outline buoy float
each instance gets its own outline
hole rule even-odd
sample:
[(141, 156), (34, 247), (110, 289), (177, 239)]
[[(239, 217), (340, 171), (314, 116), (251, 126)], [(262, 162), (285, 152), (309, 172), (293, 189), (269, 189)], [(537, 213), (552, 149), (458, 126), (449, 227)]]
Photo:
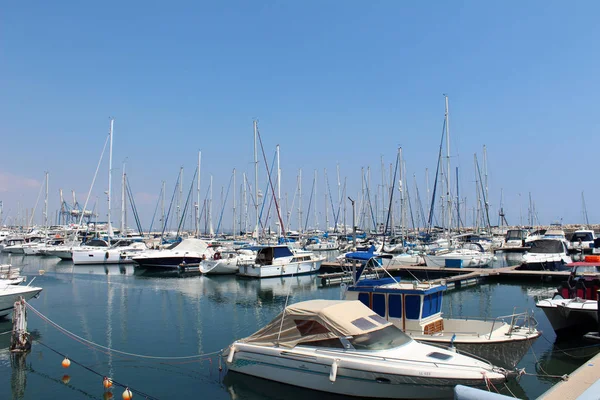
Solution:
[(63, 368), (67, 368), (69, 367), (71, 363), (69, 359), (65, 357), (63, 361), (62, 362), (62, 366)]
[(113, 393), (109, 391), (105, 392), (103, 396), (103, 400), (109, 400), (113, 398)]
[(68, 384), (70, 381), (70, 376), (65, 374), (66, 375), (63, 375), (62, 379), (61, 379), (64, 384)]
[(123, 400), (128, 400), (132, 399), (133, 395), (129, 388), (126, 388), (122, 395)]
[(107, 389), (113, 386), (112, 380), (107, 377), (104, 377), (103, 381), (103, 385), (105, 389)]

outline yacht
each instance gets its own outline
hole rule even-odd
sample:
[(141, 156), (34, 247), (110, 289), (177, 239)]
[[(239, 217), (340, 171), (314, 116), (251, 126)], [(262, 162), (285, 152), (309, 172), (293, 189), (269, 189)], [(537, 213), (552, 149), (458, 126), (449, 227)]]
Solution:
[(465, 267), (484, 267), (489, 265), (493, 260), (493, 254), (484, 251), (483, 247), (476, 243), (464, 243), (461, 247), (454, 249), (444, 249), (424, 256), (426, 266), (431, 267), (456, 267), (460, 268)]
[(593, 230), (576, 230), (570, 238), (568, 246), (570, 250), (585, 252), (591, 251), (594, 247), (594, 242), (596, 238)]
[(567, 270), (565, 264), (573, 262), (571, 258), (568, 254), (568, 248), (565, 240), (557, 239), (539, 239), (530, 242), (526, 245), (530, 248), (522, 255), (522, 265), (517, 269), (532, 270), (542, 270), (556, 271)]
[(524, 229), (509, 229), (505, 236), (504, 242), (500, 249), (506, 252), (512, 251), (517, 252), (521, 251), (522, 252), (526, 250), (525, 244), (527, 239), (529, 235), (528, 231)]
[(200, 272), (207, 275), (214, 275), (218, 274), (222, 275), (227, 274), (236, 274), (239, 270), (238, 264), (243, 263), (253, 262), (256, 256), (256, 252), (249, 249), (242, 249), (238, 250), (226, 250), (215, 252), (212, 257), (202, 261), (200, 264)]
[(389, 277), (378, 279), (363, 279), (348, 287), (345, 296), (346, 300), (359, 300), (383, 318), (396, 326), (414, 339), (428, 343), (457, 349), (477, 356), (489, 361), (493, 364), (508, 369), (514, 369), (529, 349), (532, 344), (541, 334), (536, 328), (537, 322), (528, 312), (488, 319), (474, 318), (444, 318), (441, 311), (442, 307), (443, 294), (447, 289), (446, 285), (423, 282), (398, 282), (395, 278)]
[(491, 383), (498, 384), (505, 383), (510, 373), (486, 362), (451, 351), (418, 342), (358, 301), (311, 300), (290, 305), (270, 323), (254, 334), (235, 342), (226, 349), (223, 356), (230, 371), (246, 374), (287, 384), (330, 393), (362, 398), (419, 399), (452, 398), (454, 386), (458, 384), (485, 388)]
[(286, 245), (277, 245), (275, 246), (265, 246), (258, 249), (255, 259), (249, 262), (244, 262), (239, 264), (239, 271), (238, 275), (247, 277), (262, 278), (303, 274), (308, 273), (316, 273), (320, 268), (322, 263), (326, 258), (322, 256), (316, 256), (313, 252), (303, 250), (291, 249)]
[[(545, 314), (558, 336), (574, 333), (585, 333), (598, 330), (598, 290), (600, 290), (600, 281), (597, 277), (599, 262), (577, 262), (565, 265), (572, 270), (568, 280), (562, 283), (553, 297), (541, 300), (536, 303), (536, 307), (540, 308)], [(583, 273), (586, 269), (590, 272), (594, 272), (595, 276), (578, 275), (578, 271)]]
[(109, 264), (115, 264), (132, 263), (132, 256), (148, 249), (143, 242), (133, 242), (125, 240), (119, 240), (112, 246), (108, 241), (97, 238), (86, 242), (84, 246), (72, 249), (72, 259), (74, 265)]
[(24, 254), (24, 252), (23, 245), (26, 243), (24, 238), (8, 238), (4, 240), (4, 247), (1, 251), (5, 253), (18, 254)]
[(161, 269), (176, 269), (185, 264), (200, 264), (203, 260), (212, 258), (214, 252), (209, 247), (207, 242), (201, 239), (189, 238), (181, 241), (177, 242), (162, 250), (147, 250), (133, 257), (132, 260), (140, 267), (148, 269), (154, 268)]
[(35, 297), (37, 297), (42, 290), (42, 288), (38, 287), (15, 285), (7, 285), (0, 287), (0, 317), (4, 317), (10, 314), (14, 308), (14, 304), (19, 297), (23, 297), (27, 301)]

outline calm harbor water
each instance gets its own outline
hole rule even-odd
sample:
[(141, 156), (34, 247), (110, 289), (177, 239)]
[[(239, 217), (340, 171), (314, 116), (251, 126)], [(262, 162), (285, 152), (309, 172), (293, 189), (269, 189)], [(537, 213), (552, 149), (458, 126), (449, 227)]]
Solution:
[[(211, 277), (194, 274), (159, 274), (138, 270), (131, 266), (77, 266), (52, 258), (1, 255), (0, 262), (21, 266), (29, 281), (35, 276), (33, 285), (45, 288), (39, 297), (30, 303), (46, 317), (80, 337), (107, 347), (135, 354), (159, 357), (182, 357), (215, 352), (227, 346), (236, 339), (250, 335), (267, 323), (283, 309), (288, 295), (290, 303), (317, 298), (340, 299), (340, 287), (319, 288), (316, 275), (258, 280), (239, 279), (234, 276)], [(221, 399), (297, 399), (309, 397), (319, 399), (344, 398), (287, 386), (259, 379), (219, 371), (217, 356), (201, 359), (176, 359), (142, 358), (93, 349), (60, 332), (31, 311), (28, 318), (29, 330), (35, 339), (31, 353), (23, 357), (11, 357), (8, 351), (10, 335), (0, 335), (0, 399), (20, 399), (79, 398), (106, 399), (101, 377), (73, 363), (67, 370), (61, 367), (62, 358), (54, 350), (91, 369), (159, 399), (178, 397)], [(535, 311), (542, 335), (519, 365), (531, 374), (507, 385), (518, 398), (536, 398), (558, 380), (544, 375), (563, 375), (571, 372), (596, 353), (596, 348), (581, 340), (556, 342), (555, 335), (543, 313)], [(536, 299), (552, 293), (556, 284), (523, 282), (499, 283), (492, 282), (447, 293), (444, 299), (445, 315), (490, 317), (511, 314), (515, 306), (522, 310), (535, 308)], [(0, 320), (0, 333), (11, 330), (10, 319)], [(113, 392), (115, 398), (121, 398), (122, 389), (117, 387)], [(507, 261), (501, 258), (499, 266)]]

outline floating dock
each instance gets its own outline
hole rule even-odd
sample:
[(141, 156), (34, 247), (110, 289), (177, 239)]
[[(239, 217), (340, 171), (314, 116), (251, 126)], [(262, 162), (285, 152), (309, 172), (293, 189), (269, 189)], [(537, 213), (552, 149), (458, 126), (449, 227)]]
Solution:
[(568, 376), (568, 380), (562, 381), (558, 383), (537, 399), (539, 400), (587, 400), (598, 399), (600, 396), (600, 353), (599, 353)]

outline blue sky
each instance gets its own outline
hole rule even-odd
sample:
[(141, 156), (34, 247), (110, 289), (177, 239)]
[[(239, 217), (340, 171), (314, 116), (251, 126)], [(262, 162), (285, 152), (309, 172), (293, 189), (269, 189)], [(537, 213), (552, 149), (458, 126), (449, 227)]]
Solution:
[[(276, 144), (280, 144), (284, 191), (293, 196), (298, 168), (303, 168), (304, 204), (308, 204), (313, 169), (319, 170), (319, 194), (323, 195), (322, 173), (326, 167), (333, 187), (337, 162), (351, 194), (360, 189), (360, 168), (371, 165), (373, 190), (379, 181), (381, 155), (387, 164), (394, 162), (397, 146), (402, 145), (409, 177), (415, 172), (422, 192), (425, 169), (435, 170), (444, 110), (443, 92), (450, 96), (450, 115), (452, 168), (459, 165), (461, 197), (466, 195), (469, 209), (474, 203), (473, 154), (487, 145), (490, 198), (495, 217), (502, 187), (509, 223), (518, 223), (520, 207), (526, 215), (526, 194), (531, 191), (541, 221), (581, 222), (581, 190), (585, 190), (590, 222), (599, 222), (594, 200), (600, 193), (593, 180), (600, 125), (594, 109), (600, 87), (597, 17), (600, 4), (592, 1), (466, 2), (335, 1), (117, 2), (41, 2), (3, 4), (0, 18), (0, 110), (2, 138), (0, 165), (0, 195), (6, 213), (16, 214), (17, 202), (33, 208), (44, 171), (50, 171), (50, 210), (58, 206), (58, 189), (75, 190), (83, 203), (108, 129), (108, 116), (115, 116), (114, 164), (117, 176), (124, 159), (145, 225), (149, 225), (162, 180), (167, 181), (167, 193), (171, 193), (180, 166), (184, 166), (186, 186), (194, 171), (198, 149), (203, 151), (202, 184), (204, 193), (210, 174), (214, 175), (214, 214), (218, 215), (220, 187), (227, 186), (233, 168), (252, 174), (252, 119), (257, 118), (270, 161)], [(99, 196), (101, 213), (105, 213), (106, 167), (102, 167), (92, 198)]]

